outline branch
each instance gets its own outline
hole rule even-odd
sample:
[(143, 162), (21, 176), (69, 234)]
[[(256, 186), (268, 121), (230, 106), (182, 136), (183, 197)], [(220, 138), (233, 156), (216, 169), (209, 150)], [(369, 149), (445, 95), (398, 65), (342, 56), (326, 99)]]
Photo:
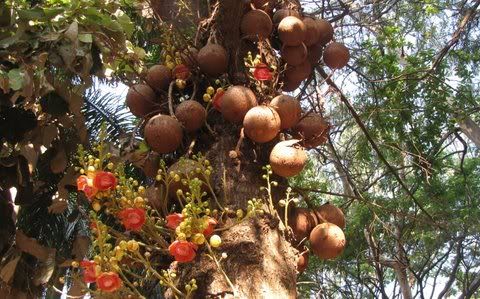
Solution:
[(425, 209), (416, 198), (409, 188), (407, 187), (405, 182), (401, 179), (399, 175), (386, 159), (373, 139), (370, 135), (367, 129), (363, 123), (361, 119), (350, 102), (333, 81), (332, 79), (328, 78), (328, 76), (325, 72), (321, 67), (316, 67), (317, 70), (326, 81), (338, 94), (341, 100), (346, 106), (355, 120), (357, 124), (363, 132), (371, 146), (377, 154), (379, 158), (386, 166), (389, 170), (394, 176), (401, 186), (412, 199), (419, 209), (426, 214), (434, 223), (435, 221), (433, 218)]

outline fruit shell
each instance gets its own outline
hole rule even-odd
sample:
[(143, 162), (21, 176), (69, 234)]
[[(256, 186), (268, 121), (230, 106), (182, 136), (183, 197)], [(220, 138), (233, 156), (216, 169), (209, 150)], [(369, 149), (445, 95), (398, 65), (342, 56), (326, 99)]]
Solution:
[(154, 110), (156, 103), (156, 95), (152, 88), (147, 85), (143, 84), (138, 84), (130, 87), (126, 97), (126, 105), (130, 110), (132, 114), (138, 117), (143, 117), (150, 113)]
[(272, 20), (274, 24), (279, 24), (285, 17), (289, 16), (293, 16), (299, 18), (300, 18), (300, 14), (297, 11), (289, 9), (279, 9), (274, 13), (273, 18)]
[(198, 61), (198, 55), (199, 51), (196, 48), (192, 47), (187, 47), (189, 48), (183, 50), (180, 56), (183, 63), (184, 64), (189, 67), (192, 68), (197, 65)]
[(334, 30), (330, 22), (326, 20), (322, 19), (318, 20), (316, 20), (318, 32), (319, 32), (319, 38), (318, 42), (322, 45), (325, 45), (333, 39), (334, 34)]
[(244, 132), (247, 137), (254, 141), (258, 143), (264, 143), (268, 142), (272, 140), (277, 136), (280, 131), (281, 123), (280, 117), (274, 108), (267, 106), (257, 106), (250, 109), (245, 116), (243, 122)]
[(183, 133), (181, 125), (179, 121), (172, 117), (167, 115), (163, 115), (159, 114), (151, 118), (147, 123), (145, 127), (144, 132), (145, 140), (152, 150), (156, 151), (157, 153), (164, 154), (172, 152), (176, 150), (180, 145), (182, 141), (183, 137)]
[(151, 178), (155, 178), (157, 174), (159, 168), (160, 156), (156, 153), (151, 152), (145, 160), (142, 166), (143, 171), (146, 176)]
[(239, 85), (229, 87), (221, 98), (220, 110), (224, 118), (228, 121), (235, 123), (242, 123), (247, 112), (253, 107), (257, 105), (256, 97), (252, 90), (246, 87)]
[(343, 251), (345, 247), (346, 243), (345, 236), (342, 230), (337, 225), (330, 223), (323, 223), (318, 225), (311, 231), (309, 241), (310, 239), (311, 248), (314, 254), (316, 255), (321, 259), (333, 259), (339, 256)]
[(303, 148), (298, 144), (301, 140), (288, 140), (277, 143), (271, 151), (269, 161), (273, 172), (277, 175), (284, 177), (291, 177), (295, 176), (301, 172), (305, 166), (307, 161), (307, 155)]
[(331, 42), (325, 49), (323, 55), (323, 59), (326, 65), (333, 69), (339, 69), (344, 67), (347, 65), (350, 58), (350, 54), (348, 49), (345, 45), (335, 42)]
[(212, 77), (217, 77), (226, 72), (228, 68), (228, 54), (225, 49), (221, 46), (217, 44), (208, 44), (199, 50), (197, 58), (198, 64), (202, 72)]
[(299, 101), (292, 97), (288, 95), (282, 95), (277, 96), (270, 102), (270, 106), (271, 106), (276, 110), (280, 117), (281, 121), (281, 129), (288, 129), (293, 127), (297, 124), (301, 117), (302, 110)]
[(196, 101), (192, 100), (188, 100), (181, 103), (176, 107), (175, 114), (176, 118), (181, 122), (186, 132), (194, 132), (201, 128), (205, 124), (206, 116), (206, 110), (201, 104)]
[(271, 35), (273, 28), (273, 24), (271, 19), (269, 15), (264, 11), (259, 9), (255, 9), (250, 11), (244, 15), (242, 19), (240, 28), (243, 35), (248, 39), (253, 41), (262, 40), (267, 38)]
[(306, 238), (308, 238), (313, 227), (312, 224), (314, 220), (310, 213), (308, 209), (304, 208), (294, 208), (289, 214), (288, 220), (288, 224), (291, 228), (294, 234), (296, 240), (299, 242)]
[(303, 61), (300, 65), (294, 66), (287, 66), (287, 67), (284, 74), (286, 81), (295, 82), (300, 82), (308, 78), (312, 72), (312, 66), (308, 60)]
[(302, 64), (307, 58), (307, 48), (302, 42), (300, 45), (296, 46), (292, 46), (284, 45), (281, 50), (281, 54), (282, 58), (288, 65), (295, 66)]
[(319, 41), (320, 35), (319, 27), (317, 21), (311, 18), (307, 17), (303, 19), (303, 23), (304, 23), (306, 27), (306, 31), (305, 40), (304, 42), (306, 46), (310, 46), (315, 44)]
[(279, 23), (278, 30), (279, 37), (281, 41), (282, 41), (284, 45), (293, 46), (297, 46), (304, 42), (306, 34), (306, 27), (304, 23), (299, 18), (292, 16), (287, 16)]
[(150, 67), (147, 73), (145, 80), (149, 86), (158, 92), (164, 91), (168, 89), (169, 85), (173, 78), (172, 79), (172, 74), (170, 69), (163, 65), (155, 65), (151, 67)]
[(303, 145), (308, 148), (314, 148), (325, 143), (328, 139), (328, 137), (330, 126), (321, 115), (314, 113), (310, 113), (299, 121), (297, 125), (293, 128), (295, 137), (300, 139), (301, 137), (303, 140)]
[(336, 225), (342, 229), (344, 229), (346, 224), (345, 221), (345, 217), (343, 211), (339, 208), (332, 204), (328, 203), (325, 204), (315, 209), (312, 211), (312, 215), (317, 218), (317, 220), (318, 224), (326, 222), (332, 223)]
[(298, 81), (294, 81), (286, 79), (283, 83), (282, 87), (282, 91), (287, 92), (291, 92), (295, 90), (300, 87), (300, 86), (303, 81), (303, 80)]
[(322, 57), (323, 51), (323, 46), (321, 43), (317, 43), (307, 48), (309, 49), (306, 51), (308, 52), (307, 56), (307, 60), (313, 65), (315, 65), (319, 62)]

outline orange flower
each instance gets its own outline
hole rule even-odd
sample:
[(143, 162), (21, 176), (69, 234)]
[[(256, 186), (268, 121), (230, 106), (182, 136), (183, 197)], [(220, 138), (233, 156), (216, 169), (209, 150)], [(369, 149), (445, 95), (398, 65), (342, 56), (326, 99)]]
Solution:
[(77, 181), (77, 190), (80, 191), (84, 191), (85, 187), (89, 186), (88, 185), (88, 177), (86, 175), (82, 175), (78, 177), (76, 183)]
[(96, 280), (98, 288), (105, 292), (110, 292), (108, 293), (114, 292), (120, 288), (122, 284), (121, 280), (118, 274), (114, 272), (104, 272), (98, 276)]
[(204, 235), (206, 236), (210, 236), (213, 232), (215, 227), (218, 223), (214, 218), (209, 217), (207, 220), (207, 227), (203, 232)]
[(183, 215), (178, 213), (174, 213), (176, 214), (173, 214), (166, 216), (167, 223), (166, 224), (167, 227), (173, 230), (175, 230), (178, 226), (183, 220)]
[(97, 172), (93, 180), (93, 186), (97, 189), (101, 191), (111, 190), (115, 188), (117, 183), (117, 180), (113, 173), (109, 172), (102, 171), (98, 172)]
[(96, 274), (95, 267), (96, 265), (94, 261), (84, 260), (82, 262), (81, 260), (80, 266), (84, 269), (84, 273), (83, 275), (85, 284), (86, 283), (91, 283), (96, 282)]
[(191, 74), (190, 70), (186, 65), (182, 64), (178, 65), (173, 69), (173, 75), (176, 79), (187, 80), (190, 78)]
[(182, 263), (188, 262), (192, 261), (195, 258), (196, 254), (196, 250), (199, 248), (194, 243), (186, 241), (182, 241), (176, 240), (169, 247), (169, 251), (171, 255), (173, 255), (176, 261)]
[(268, 81), (273, 79), (272, 73), (270, 71), (267, 65), (263, 63), (260, 63), (255, 66), (254, 74), (253, 72), (253, 74), (256, 80), (261, 81)]
[(119, 218), (121, 219), (124, 226), (127, 230), (135, 231), (139, 231), (142, 227), (145, 222), (146, 214), (144, 209), (138, 208), (127, 208), (119, 212)]

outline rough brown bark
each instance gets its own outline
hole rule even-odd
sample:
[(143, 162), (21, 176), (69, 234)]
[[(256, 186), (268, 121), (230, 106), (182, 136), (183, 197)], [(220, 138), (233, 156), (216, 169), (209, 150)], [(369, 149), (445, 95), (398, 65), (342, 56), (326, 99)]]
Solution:
[[(180, 288), (194, 278), (197, 282), (198, 289), (194, 294), (194, 298), (296, 298), (296, 262), (298, 253), (286, 239), (283, 227), (276, 217), (267, 214), (247, 219), (236, 225), (219, 233), (222, 239), (222, 246), (214, 251), (219, 256), (225, 252), (228, 257), (221, 262), (222, 268), (233, 284), (234, 291), (227, 282), (225, 276), (208, 255), (204, 246), (193, 263), (177, 265), (177, 274), (180, 279)], [(271, 146), (267, 145), (257, 146), (247, 140), (243, 142), (238, 156), (232, 157), (231, 152), (236, 148), (240, 128), (219, 120), (214, 129), (218, 135), (207, 140), (197, 140), (195, 151), (202, 151), (207, 157), (214, 169), (212, 177), (213, 186), (221, 204), (233, 211), (240, 209), (246, 210), (248, 201), (254, 198), (259, 198), (265, 193), (259, 189), (264, 185), (262, 166), (268, 164), (268, 157)], [(246, 3), (238, 0), (223, 0), (218, 2), (218, 9), (211, 28), (210, 41), (223, 45), (230, 55), (229, 74), (233, 84), (241, 84), (242, 79), (237, 76), (243, 69), (243, 59), (247, 45), (240, 38), (240, 24)], [(224, 220), (223, 227), (228, 227), (237, 221), (233, 218)], [(278, 201), (284, 192), (279, 191), (274, 200)], [(202, 39), (205, 43), (209, 36)]]

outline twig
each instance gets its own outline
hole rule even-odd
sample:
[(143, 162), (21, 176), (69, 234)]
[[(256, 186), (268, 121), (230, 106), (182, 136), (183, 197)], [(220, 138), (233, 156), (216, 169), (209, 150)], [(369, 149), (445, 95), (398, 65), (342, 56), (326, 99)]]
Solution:
[(169, 86), (168, 92), (168, 96), (169, 112), (172, 117), (176, 117), (175, 116), (173, 105), (173, 88), (175, 84), (175, 81), (172, 81)]

